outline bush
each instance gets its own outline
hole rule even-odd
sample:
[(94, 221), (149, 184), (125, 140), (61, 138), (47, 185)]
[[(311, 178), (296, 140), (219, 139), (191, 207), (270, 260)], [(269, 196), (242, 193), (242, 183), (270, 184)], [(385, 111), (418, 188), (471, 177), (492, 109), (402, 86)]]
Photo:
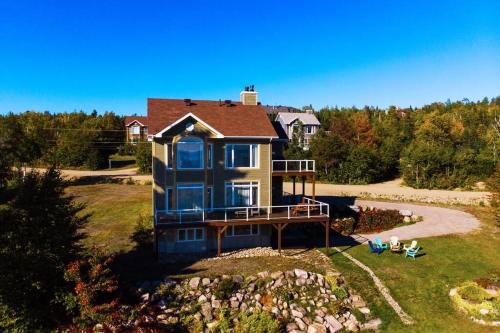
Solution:
[(355, 219), (351, 217), (347, 218), (344, 218), (335, 220), (334, 229), (338, 232), (345, 236), (351, 235), (354, 231), (355, 227)]
[(269, 312), (263, 311), (259, 311), (251, 314), (243, 313), (239, 317), (239, 323), (237, 324), (236, 331), (243, 333), (275, 333), (282, 332), (284, 328), (282, 323), (278, 320), (273, 317)]
[(230, 279), (222, 279), (217, 286), (216, 290), (214, 291), (214, 295), (219, 299), (225, 299), (230, 297), (233, 292), (239, 288), (239, 284)]
[(136, 164), (138, 168), (140, 173), (145, 174), (150, 174), (152, 171), (152, 144), (150, 143), (139, 143), (137, 145), (135, 157), (136, 157)]
[(360, 211), (358, 220), (355, 227), (356, 232), (360, 233), (371, 232), (378, 232), (392, 229), (397, 225), (403, 223), (403, 216), (396, 210), (369, 209), (364, 211)]
[(152, 245), (153, 241), (153, 217), (140, 214), (137, 219), (134, 232), (132, 235), (132, 240), (136, 242), (138, 247), (147, 247)]

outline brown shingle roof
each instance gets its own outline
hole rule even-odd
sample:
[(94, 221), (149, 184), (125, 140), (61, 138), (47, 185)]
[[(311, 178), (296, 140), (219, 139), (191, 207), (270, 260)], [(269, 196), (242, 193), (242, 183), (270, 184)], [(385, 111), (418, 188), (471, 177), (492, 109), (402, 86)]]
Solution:
[(137, 121), (144, 125), (144, 126), (148, 126), (148, 118), (144, 116), (126, 116), (125, 119), (125, 126), (128, 126), (131, 122), (136, 121)]
[(260, 105), (243, 105), (239, 102), (232, 102), (230, 106), (218, 101), (192, 100), (189, 106), (183, 99), (168, 99), (148, 98), (148, 113), (149, 133), (154, 135), (184, 116), (191, 113), (225, 136), (260, 137), (278, 137), (270, 121), (267, 116), (265, 109)]

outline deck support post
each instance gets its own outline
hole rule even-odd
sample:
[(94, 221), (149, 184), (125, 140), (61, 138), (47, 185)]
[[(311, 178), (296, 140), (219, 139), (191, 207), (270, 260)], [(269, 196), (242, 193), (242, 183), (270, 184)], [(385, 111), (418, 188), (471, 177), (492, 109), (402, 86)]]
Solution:
[(293, 204), (297, 203), (296, 202), (296, 177), (294, 176), (292, 176), (293, 188), (292, 196)]
[(218, 226), (217, 229), (217, 257), (220, 257), (221, 253), (221, 239), (222, 233), (228, 228), (227, 224), (226, 226)]
[(329, 251), (330, 235), (329, 236), (330, 230), (330, 220), (328, 219), (325, 223), (325, 245), (326, 255), (329, 255)]
[(302, 197), (304, 198), (306, 194), (305, 191), (305, 185), (306, 177), (304, 176), (302, 176)]
[(315, 174), (313, 174), (312, 177), (312, 197), (314, 201), (315, 199), (315, 194), (316, 196), (315, 189)]
[(282, 232), (281, 224), (278, 224), (278, 250), (279, 254), (281, 254)]

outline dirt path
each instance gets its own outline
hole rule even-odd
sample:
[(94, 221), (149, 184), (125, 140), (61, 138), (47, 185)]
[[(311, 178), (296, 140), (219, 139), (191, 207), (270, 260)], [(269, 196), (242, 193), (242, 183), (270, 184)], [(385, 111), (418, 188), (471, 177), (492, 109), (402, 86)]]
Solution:
[[(139, 181), (143, 181), (152, 180), (152, 175), (137, 175), (137, 168), (127, 168), (129, 169), (109, 170), (97, 170), (93, 171), (87, 170), (60, 170), (63, 176), (70, 178), (77, 177), (75, 178), (88, 177), (107, 177), (119, 179), (126, 179), (130, 177), (134, 180)], [(40, 168), (36, 169), (40, 171), (44, 171), (47, 169)]]
[(397, 236), (402, 240), (445, 235), (452, 234), (466, 233), (480, 228), (480, 223), (477, 218), (470, 214), (459, 210), (439, 207), (418, 205), (402, 203), (380, 202), (361, 200), (356, 200), (356, 205), (369, 206), (385, 209), (410, 210), (415, 214), (423, 217), (424, 221), (375, 234), (361, 234), (360, 236), (372, 239), (379, 237), (384, 241), (389, 241), (391, 236)]
[[(396, 180), (380, 183), (365, 185), (348, 185), (326, 184), (316, 184), (316, 194), (322, 196), (350, 196), (359, 197), (365, 199), (386, 199), (402, 201), (430, 202), (435, 203), (454, 204), (477, 205), (482, 203), (487, 204), (491, 194), (488, 192), (464, 191), (436, 190), (416, 189), (408, 187), (402, 186), (402, 179), (396, 179)], [(284, 191), (292, 193), (292, 183), (288, 182), (284, 184)], [(311, 184), (306, 184), (306, 194), (312, 194), (312, 189)], [(296, 193), (301, 193), (302, 189), (301, 184), (296, 183)]]

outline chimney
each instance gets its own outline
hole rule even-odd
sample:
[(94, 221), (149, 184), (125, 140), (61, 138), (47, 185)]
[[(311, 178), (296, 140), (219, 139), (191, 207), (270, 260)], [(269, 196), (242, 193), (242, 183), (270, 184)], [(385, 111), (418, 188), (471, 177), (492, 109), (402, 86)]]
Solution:
[(258, 105), (258, 101), (257, 97), (258, 93), (254, 90), (254, 85), (250, 85), (252, 86), (246, 86), (244, 90), (240, 94), (240, 100), (243, 105)]

